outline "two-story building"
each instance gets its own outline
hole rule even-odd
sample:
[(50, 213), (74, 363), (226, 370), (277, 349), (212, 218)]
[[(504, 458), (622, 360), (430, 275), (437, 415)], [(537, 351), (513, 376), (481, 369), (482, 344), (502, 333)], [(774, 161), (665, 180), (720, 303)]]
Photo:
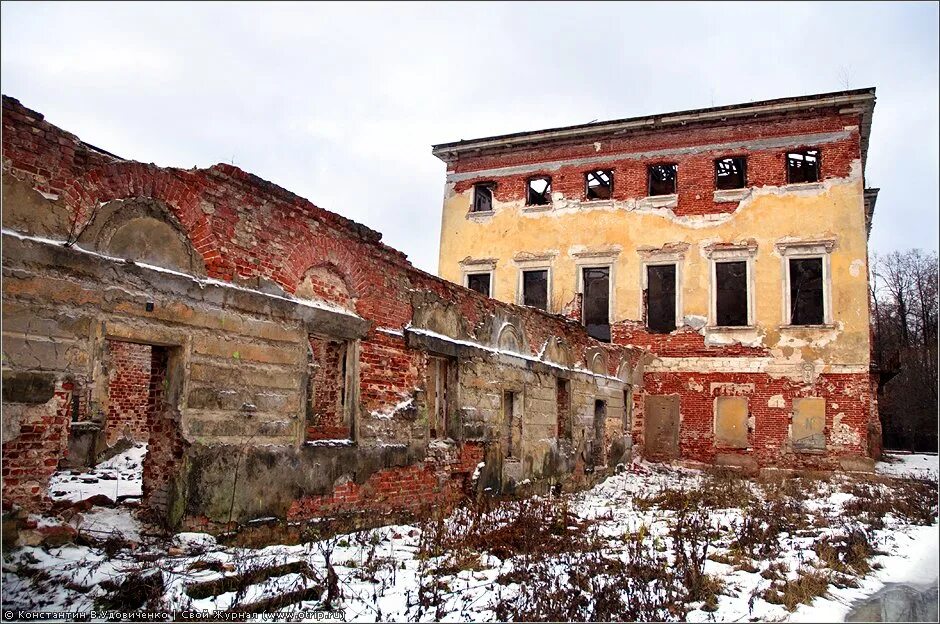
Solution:
[(448, 165), (443, 209), (439, 275), (492, 297), (576, 318), (599, 340), (642, 347), (650, 352), (634, 384), (632, 432), (647, 458), (682, 458), (748, 466), (766, 465), (866, 467), (880, 446), (880, 429), (870, 367), (867, 242), (878, 189), (865, 189), (865, 164), (876, 90), (860, 89), (503, 135), (436, 145), (432, 152)]

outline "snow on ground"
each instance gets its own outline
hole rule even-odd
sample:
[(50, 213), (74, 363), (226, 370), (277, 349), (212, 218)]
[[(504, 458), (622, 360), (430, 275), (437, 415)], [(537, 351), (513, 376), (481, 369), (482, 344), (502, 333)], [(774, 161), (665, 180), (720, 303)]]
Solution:
[(937, 479), (940, 472), (940, 462), (937, 454), (913, 454), (888, 451), (884, 453), (884, 458), (876, 464), (876, 472), (887, 475), (923, 477)]
[[(344, 610), (345, 621), (432, 621), (494, 621), (498, 602), (516, 597), (522, 586), (512, 578), (526, 563), (518, 554), (502, 559), (488, 552), (471, 552), (470, 559), (452, 567), (449, 555), (422, 554), (426, 541), (421, 525), (393, 525), (299, 545), (278, 545), (254, 549), (221, 546), (211, 535), (185, 532), (164, 540), (147, 537), (129, 508), (110, 509), (95, 508), (70, 521), (82, 531), (102, 535), (115, 528), (139, 544), (107, 557), (102, 548), (69, 544), (56, 548), (24, 547), (12, 551), (3, 565), (2, 607), (90, 610), (109, 594), (106, 581), (119, 581), (131, 574), (160, 570), (164, 579), (163, 608), (220, 610), (238, 608), (272, 595), (322, 585), (327, 556), (335, 568), (342, 597), (335, 606)], [(767, 560), (755, 560), (757, 570), (749, 571), (708, 558), (704, 571), (725, 583), (710, 611), (704, 603), (689, 604), (688, 621), (841, 621), (854, 601), (872, 594), (889, 582), (937, 582), (938, 525), (915, 526), (887, 513), (884, 528), (872, 529), (870, 538), (884, 554), (871, 560), (879, 565), (854, 588), (830, 585), (826, 595), (791, 612), (762, 598), (771, 581), (764, 577), (776, 565), (793, 581), (799, 569), (817, 563), (814, 544), (844, 528), (843, 508), (855, 499), (852, 489), (856, 477), (838, 475), (829, 480), (814, 481), (806, 488), (806, 513), (818, 516), (812, 530), (782, 535), (780, 552)], [(610, 477), (590, 490), (567, 498), (575, 517), (590, 522), (605, 543), (605, 556), (623, 556), (627, 537), (645, 529), (656, 551), (669, 554), (677, 513), (640, 503), (664, 492), (698, 489), (709, 477), (698, 471), (638, 462), (629, 471)], [(216, 595), (190, 595), (193, 585), (265, 567), (304, 562), (315, 572), (314, 577), (295, 567), (252, 582), (242, 592), (222, 591)], [(712, 552), (717, 560), (728, 553), (733, 530), (746, 518), (741, 508), (711, 509), (709, 518), (719, 535)], [(139, 465), (143, 450), (139, 448), (95, 471), (122, 471), (131, 483), (130, 466)], [(306, 600), (287, 608), (309, 610), (324, 608), (318, 600)], [(563, 559), (549, 559), (560, 579), (568, 576)], [(68, 489), (75, 480), (60, 477), (53, 488)], [(748, 479), (744, 486), (759, 497), (762, 486)], [(922, 462), (909, 455), (904, 464)]]
[(134, 497), (139, 498), (142, 494), (142, 472), (143, 460), (147, 450), (147, 444), (138, 443), (127, 450), (111, 458), (84, 472), (77, 470), (59, 470), (51, 477), (49, 489), (50, 498), (55, 501), (63, 501), (78, 502), (96, 495), (103, 495), (116, 502), (120, 499)]

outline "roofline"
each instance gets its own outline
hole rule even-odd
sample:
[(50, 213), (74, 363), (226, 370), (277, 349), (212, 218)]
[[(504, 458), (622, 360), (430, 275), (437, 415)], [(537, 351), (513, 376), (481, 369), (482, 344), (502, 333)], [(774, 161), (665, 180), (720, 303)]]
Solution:
[(609, 135), (622, 133), (640, 129), (657, 129), (661, 127), (711, 121), (723, 121), (734, 118), (770, 115), (790, 112), (811, 111), (820, 107), (857, 107), (863, 118), (860, 130), (862, 145), (863, 163), (866, 155), (872, 114), (875, 101), (875, 87), (776, 99), (748, 103), (682, 111), (657, 115), (630, 118), (500, 135), (433, 145), (431, 153), (445, 162), (452, 162), (465, 153), (541, 144), (574, 139), (588, 139), (600, 134)]

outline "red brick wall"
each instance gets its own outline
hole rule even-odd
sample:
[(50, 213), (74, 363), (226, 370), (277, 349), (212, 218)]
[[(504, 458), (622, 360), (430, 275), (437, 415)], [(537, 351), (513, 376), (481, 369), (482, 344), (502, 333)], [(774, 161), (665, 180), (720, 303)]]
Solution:
[[(574, 200), (584, 199), (585, 189), (584, 173), (592, 168), (614, 170), (613, 200), (641, 199), (648, 195), (647, 166), (653, 164), (678, 163), (677, 191), (679, 198), (675, 213), (681, 216), (730, 212), (736, 209), (738, 202), (715, 203), (713, 197), (715, 186), (714, 159), (729, 156), (747, 156), (747, 186), (777, 186), (786, 184), (785, 148), (751, 150), (745, 149), (709, 151), (659, 157), (615, 159), (598, 165), (573, 165), (517, 175), (494, 176), (487, 174), (457, 183), (454, 190), (461, 193), (480, 180), (496, 181), (495, 197), (499, 201), (524, 201), (527, 179), (539, 175), (552, 176), (552, 190)], [(602, 139), (599, 152), (593, 141), (474, 157), (464, 156), (450, 167), (454, 172), (465, 173), (493, 168), (561, 160), (646, 152), (810, 134), (843, 131), (846, 126), (859, 126), (858, 113), (840, 114), (832, 109), (818, 111), (816, 117), (808, 118), (781, 116), (775, 119), (729, 124), (700, 124), (667, 131), (638, 132), (611, 139)], [(846, 139), (818, 146), (821, 153), (822, 178), (847, 177), (852, 160), (860, 158), (859, 137), (857, 128)]]
[(334, 341), (311, 335), (309, 340), (314, 366), (311, 374), (308, 399), (309, 403), (307, 418), (307, 440), (332, 439), (345, 439), (350, 437), (350, 431), (344, 415), (345, 389), (344, 361), (346, 357), (347, 343), (343, 341)]
[(147, 415), (149, 403), (151, 362), (151, 346), (120, 341), (108, 340), (109, 357), (108, 392), (109, 404), (105, 430), (107, 442), (110, 446), (122, 438), (146, 442), (149, 436), (147, 425)]
[[(813, 385), (786, 378), (774, 378), (762, 373), (656, 373), (645, 374), (643, 392), (635, 395), (633, 435), (637, 441), (644, 441), (644, 395), (680, 395), (680, 454), (684, 458), (707, 462), (713, 462), (717, 453), (733, 453), (753, 456), (760, 465), (778, 464), (790, 467), (835, 467), (837, 456), (867, 456), (868, 426), (870, 415), (871, 391), (868, 374), (822, 374)], [(754, 390), (745, 394), (749, 399), (749, 413), (754, 417), (754, 429), (750, 437), (750, 449), (738, 451), (726, 449), (716, 449), (714, 431), (714, 398), (737, 393), (729, 384), (753, 384)], [(827, 451), (825, 455), (794, 452), (790, 449), (789, 438), (793, 399), (798, 397), (820, 397), (826, 399), (826, 427)], [(771, 407), (771, 398), (779, 395), (783, 398), (783, 407)]]
[[(73, 384), (67, 381), (56, 384), (53, 399), (46, 405), (31, 406), (21, 419), (18, 436), (3, 443), (2, 450), (3, 509), (7, 510), (14, 504), (36, 511), (48, 509), (51, 504), (46, 487), (51, 476), (57, 469), (59, 460), (67, 455)], [(13, 417), (8, 412), (4, 418)]]
[(169, 356), (168, 349), (160, 347), (152, 347), (151, 372), (148, 396), (147, 425), (149, 432), (148, 449), (143, 468), (143, 497), (145, 505), (150, 509), (161, 511), (167, 509), (170, 484), (176, 474), (188, 445), (181, 435), (178, 419), (180, 415), (167, 408), (165, 400), (165, 384)]
[(294, 502), (289, 510), (288, 519), (295, 520), (328, 515), (353, 509), (384, 511), (415, 511), (454, 502), (467, 491), (470, 476), (484, 456), (484, 446), (467, 442), (461, 446), (455, 462), (451, 463), (426, 462), (409, 466), (384, 469), (372, 474), (362, 486), (350, 480), (336, 486), (331, 495), (305, 497)]

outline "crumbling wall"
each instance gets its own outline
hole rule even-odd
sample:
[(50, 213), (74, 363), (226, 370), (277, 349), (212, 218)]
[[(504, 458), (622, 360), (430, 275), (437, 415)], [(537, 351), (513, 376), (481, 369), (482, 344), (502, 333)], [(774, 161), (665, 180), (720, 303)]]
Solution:
[[(103, 155), (84, 159), (37, 158), (58, 163), (53, 177), (35, 171), (33, 150), (55, 150), (73, 140), (12, 99), (5, 98), (4, 137), (4, 172), (17, 180), (4, 202), (42, 202), (45, 210), (68, 218), (43, 220), (40, 239), (25, 216), (3, 232), (4, 317), (22, 325), (4, 359), (4, 374), (19, 375), (41, 368), (58, 390), (70, 379), (87, 393), (87, 416), (103, 426), (109, 413), (129, 414), (120, 392), (110, 393), (107, 341), (134, 342), (152, 349), (145, 425), (149, 449), (144, 468), (145, 504), (171, 525), (219, 527), (267, 516), (302, 518), (338, 511), (413, 510), (418, 503), (446, 502), (489, 479), (506, 488), (525, 481), (562, 482), (572, 470), (570, 457), (595, 439), (592, 405), (605, 395), (614, 414), (625, 382), (616, 376), (626, 350), (589, 339), (578, 322), (498, 302), (414, 269), (402, 254), (381, 244), (379, 234), (227, 164), (199, 171), (162, 168)], [(70, 428), (65, 396), (47, 405), (15, 436), (5, 437), (4, 450), (16, 453), (35, 431), (56, 444), (3, 466), (15, 477), (48, 463), (26, 490), (17, 479), (4, 483), (4, 501), (34, 508), (43, 501), (45, 481), (63, 454)], [(479, 402), (470, 372), (516, 385), (521, 397), (521, 470), (501, 474), (499, 413), (489, 413), (476, 420), (464, 406)], [(429, 356), (454, 359), (447, 430), (430, 439), (427, 372)], [(570, 452), (555, 443), (557, 377), (570, 377), (575, 435)], [(604, 445), (623, 447), (619, 418), (610, 417)], [(341, 371), (339, 351), (328, 344), (345, 344), (345, 374), (323, 377), (321, 371)], [(167, 242), (158, 248), (146, 243), (148, 232)], [(37, 127), (47, 140), (37, 143), (27, 140)]]

